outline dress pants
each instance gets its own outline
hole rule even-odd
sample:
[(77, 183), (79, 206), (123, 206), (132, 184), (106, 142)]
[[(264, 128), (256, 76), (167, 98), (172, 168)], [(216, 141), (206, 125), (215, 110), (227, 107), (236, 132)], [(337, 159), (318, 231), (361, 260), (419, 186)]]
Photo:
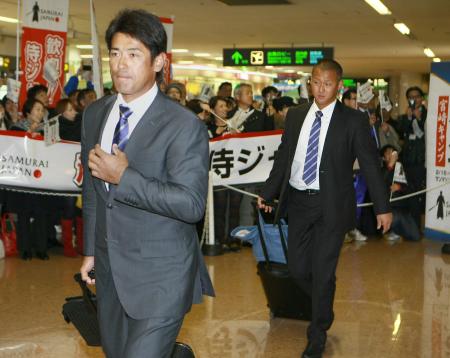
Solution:
[(96, 287), (99, 326), (101, 335), (102, 347), (107, 358), (169, 358), (171, 354), (183, 321), (183, 317), (179, 318), (173, 317), (164, 317), (140, 319), (134, 319), (127, 315), (118, 297), (112, 276), (106, 246), (105, 248), (96, 246), (95, 263)]
[(288, 246), (288, 263), (290, 273), (296, 283), (312, 298), (312, 319), (308, 329), (308, 340), (315, 343), (324, 344), (326, 340), (326, 332), (331, 326), (334, 319), (333, 306), (336, 283), (335, 273), (345, 232), (337, 232), (334, 228), (330, 228), (325, 225), (322, 212), (320, 193), (308, 194), (290, 187), (288, 199), (288, 217), (289, 221), (288, 234), (289, 239)]

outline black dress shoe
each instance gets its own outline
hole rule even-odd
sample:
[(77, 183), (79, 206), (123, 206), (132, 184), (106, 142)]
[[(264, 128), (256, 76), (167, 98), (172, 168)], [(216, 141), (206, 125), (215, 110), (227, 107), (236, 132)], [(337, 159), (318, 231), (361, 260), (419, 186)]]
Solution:
[(23, 260), (31, 260), (32, 258), (32, 253), (29, 251), (23, 251), (20, 256), (21, 256), (22, 261)]
[(227, 253), (231, 252), (230, 248), (228, 244), (222, 244), (221, 249), (223, 253)]
[(323, 353), (325, 349), (325, 344), (318, 343), (308, 342), (307, 346), (303, 353), (302, 354), (301, 358), (322, 358)]
[(240, 241), (234, 241), (229, 244), (230, 251), (235, 252), (240, 252), (241, 250), (241, 246)]
[(47, 253), (43, 252), (37, 252), (36, 255), (36, 257), (42, 260), (49, 260), (49, 255), (48, 257)]

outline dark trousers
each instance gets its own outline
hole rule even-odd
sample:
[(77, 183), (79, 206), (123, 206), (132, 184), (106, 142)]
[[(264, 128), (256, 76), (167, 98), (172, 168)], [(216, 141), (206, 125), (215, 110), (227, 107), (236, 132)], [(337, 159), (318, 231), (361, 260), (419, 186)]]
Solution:
[[(47, 249), (47, 227), (46, 212), (40, 212), (37, 208), (35, 212), (26, 210), (17, 213), (17, 244), (19, 252), (22, 253), (25, 251), (31, 252), (33, 247), (38, 253), (45, 253)], [(35, 220), (31, 223), (32, 216)]]
[(333, 228), (329, 228), (325, 225), (322, 214), (320, 194), (310, 195), (290, 187), (288, 202), (288, 216), (289, 222), (288, 235), (289, 239), (288, 248), (288, 260), (290, 273), (295, 281), (312, 299), (312, 319), (308, 329), (308, 340), (323, 344), (326, 340), (326, 332), (331, 326), (334, 319), (333, 306), (336, 283), (336, 278), (335, 274), (341, 247), (343, 242), (344, 232), (337, 232)]
[(97, 246), (95, 258), (96, 286), (96, 291), (98, 303), (98, 315), (100, 331), (101, 335), (102, 347), (107, 358), (138, 358), (142, 357), (149, 358), (166, 358), (170, 357), (184, 318), (165, 317), (138, 319), (134, 319), (127, 315), (120, 301), (114, 284), (106, 248), (101, 248)]
[[(243, 195), (237, 191), (226, 189), (228, 190), (221, 190), (214, 192), (214, 209), (215, 235), (218, 240), (215, 241), (223, 244), (228, 242), (230, 232), (240, 224), (240, 207)], [(226, 215), (228, 203), (229, 203), (228, 228), (226, 228)]]
[[(409, 188), (414, 192), (422, 190), (426, 187), (426, 169), (423, 164), (416, 164), (414, 165), (404, 165), (404, 168)], [(425, 211), (425, 194), (421, 194), (413, 197), (409, 199), (409, 205), (411, 214), (420, 231), (421, 229), (421, 216)]]

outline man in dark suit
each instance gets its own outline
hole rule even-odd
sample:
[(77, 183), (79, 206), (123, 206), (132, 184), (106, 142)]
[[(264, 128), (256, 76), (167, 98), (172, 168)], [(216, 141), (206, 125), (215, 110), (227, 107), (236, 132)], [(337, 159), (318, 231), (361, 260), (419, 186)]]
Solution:
[[(82, 157), (84, 170), (83, 199), (85, 257), (80, 271), (84, 280), (90, 284), (95, 282), (98, 301), (98, 315), (103, 347), (107, 357), (149, 357), (158, 358), (170, 356), (185, 314), (190, 310), (192, 303), (200, 302), (202, 293), (214, 294), (199, 247), (195, 224), (203, 217), (207, 193), (208, 171), (208, 138), (205, 125), (193, 114), (158, 91), (157, 81), (161, 76), (165, 60), (166, 34), (162, 25), (157, 17), (142, 10), (124, 10), (111, 22), (106, 33), (106, 40), (110, 55), (110, 71), (118, 95), (105, 97), (87, 107), (83, 117), (82, 140)], [(95, 266), (95, 281), (87, 275)]]
[(258, 201), (259, 208), (269, 211), (273, 208), (267, 204), (276, 198), (280, 201), (277, 215), (287, 214), (289, 221), (288, 266), (293, 279), (312, 297), (312, 320), (308, 328), (308, 344), (301, 357), (321, 357), (325, 348), (326, 332), (330, 327), (334, 319), (333, 306), (335, 287), (335, 273), (344, 234), (355, 227), (355, 199), (352, 169), (356, 157), (367, 180), (378, 222), (378, 227), (387, 232), (392, 221), (387, 194), (381, 174), (377, 151), (370, 135), (368, 120), (362, 113), (347, 107), (335, 99), (342, 84), (342, 67), (334, 60), (324, 60), (313, 67), (311, 85), (314, 98), (314, 103), (292, 108), (288, 111), (285, 130), (274, 163), (273, 168)]

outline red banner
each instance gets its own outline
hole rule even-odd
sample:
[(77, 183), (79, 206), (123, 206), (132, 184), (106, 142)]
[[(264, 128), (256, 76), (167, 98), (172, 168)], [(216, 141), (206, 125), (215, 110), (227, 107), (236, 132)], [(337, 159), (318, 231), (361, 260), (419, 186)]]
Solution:
[(436, 154), (435, 163), (436, 167), (446, 167), (446, 139), (448, 116), (449, 100), (449, 96), (439, 96), (438, 102), (436, 134)]
[(37, 84), (42, 84), (48, 87), (48, 94), (50, 101), (50, 107), (54, 107), (59, 100), (61, 96), (64, 83), (64, 65), (66, 45), (66, 32), (60, 32), (24, 27), (23, 32), (21, 50), (21, 68), (23, 71), (21, 78), (21, 91), (20, 95), (19, 108), (21, 108), (26, 99), (26, 93), (28, 89)]

